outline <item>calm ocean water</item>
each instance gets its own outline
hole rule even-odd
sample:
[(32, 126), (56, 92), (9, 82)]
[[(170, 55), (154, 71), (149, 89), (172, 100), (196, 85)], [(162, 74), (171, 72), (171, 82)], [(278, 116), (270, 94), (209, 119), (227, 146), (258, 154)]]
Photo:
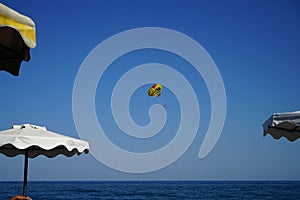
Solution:
[[(234, 199), (238, 200), (243, 199), (273, 199), (280, 199), (293, 200), (300, 199), (300, 181), (145, 181), (141, 182), (131, 181), (118, 181), (108, 182), (29, 182), (27, 186), (27, 194), (34, 200), (43, 199), (41, 200), (80, 199), (164, 199)], [(22, 194), (22, 182), (0, 182), (0, 200), (6, 200), (18, 194)]]

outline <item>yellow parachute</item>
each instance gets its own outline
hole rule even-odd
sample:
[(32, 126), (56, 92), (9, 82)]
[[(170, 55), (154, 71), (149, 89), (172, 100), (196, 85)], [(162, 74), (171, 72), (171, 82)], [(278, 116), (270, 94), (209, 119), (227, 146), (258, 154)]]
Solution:
[(159, 97), (161, 94), (162, 89), (162, 85), (158, 84), (154, 84), (148, 91), (148, 95), (154, 97)]

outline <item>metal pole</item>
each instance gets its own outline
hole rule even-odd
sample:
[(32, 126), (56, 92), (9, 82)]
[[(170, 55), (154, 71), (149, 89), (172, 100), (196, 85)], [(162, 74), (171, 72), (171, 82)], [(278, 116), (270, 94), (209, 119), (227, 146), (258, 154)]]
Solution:
[(25, 155), (24, 170), (24, 174), (23, 189), (23, 196), (26, 196), (27, 178), (28, 164), (28, 149), (25, 149)]

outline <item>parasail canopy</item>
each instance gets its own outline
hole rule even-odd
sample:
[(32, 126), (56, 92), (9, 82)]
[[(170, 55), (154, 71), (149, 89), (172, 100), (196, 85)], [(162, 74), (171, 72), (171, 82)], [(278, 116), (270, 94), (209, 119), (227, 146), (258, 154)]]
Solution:
[(162, 85), (158, 84), (154, 84), (150, 89), (149, 87), (148, 94), (150, 96), (155, 97), (159, 97), (161, 94), (162, 89)]

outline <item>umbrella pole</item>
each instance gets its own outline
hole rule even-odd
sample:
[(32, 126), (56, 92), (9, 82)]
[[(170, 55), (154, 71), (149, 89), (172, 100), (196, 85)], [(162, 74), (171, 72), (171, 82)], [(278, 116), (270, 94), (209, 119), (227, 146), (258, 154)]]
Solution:
[(24, 170), (24, 174), (23, 189), (23, 196), (26, 196), (27, 178), (28, 166), (28, 149), (25, 149), (25, 155)]

